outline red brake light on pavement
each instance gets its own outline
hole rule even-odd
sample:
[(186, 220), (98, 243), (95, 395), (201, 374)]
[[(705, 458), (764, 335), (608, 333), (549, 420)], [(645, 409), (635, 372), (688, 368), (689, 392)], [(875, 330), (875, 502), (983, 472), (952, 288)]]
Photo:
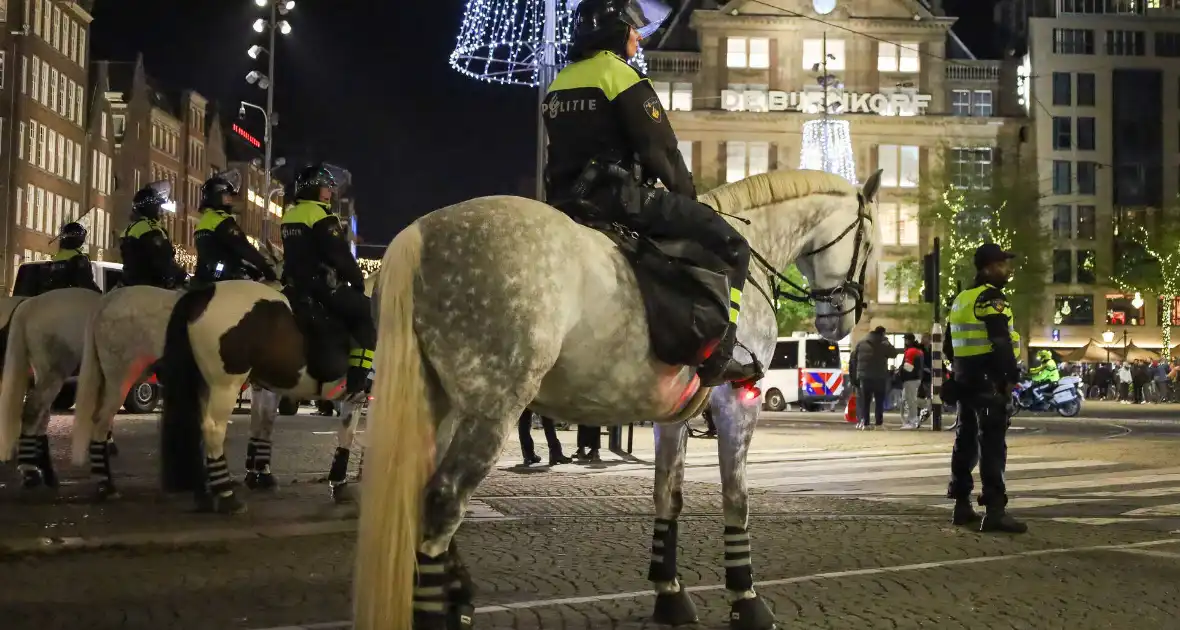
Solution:
[(761, 390), (757, 386), (751, 385), (744, 388), (741, 394), (741, 400), (744, 402), (752, 402), (760, 398), (761, 394)]

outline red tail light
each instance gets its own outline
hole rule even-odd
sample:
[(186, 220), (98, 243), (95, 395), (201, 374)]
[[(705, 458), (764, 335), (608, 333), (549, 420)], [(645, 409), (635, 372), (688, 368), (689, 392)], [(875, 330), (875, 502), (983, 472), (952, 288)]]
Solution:
[(751, 384), (742, 388), (742, 392), (740, 394), (740, 398), (742, 402), (753, 402), (761, 398), (761, 390), (756, 386)]

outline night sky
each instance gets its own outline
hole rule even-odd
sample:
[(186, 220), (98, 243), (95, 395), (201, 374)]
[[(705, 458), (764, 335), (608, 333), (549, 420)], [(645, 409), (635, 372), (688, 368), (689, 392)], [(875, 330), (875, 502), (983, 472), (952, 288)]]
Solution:
[[(533, 185), (536, 93), (526, 87), (490, 85), (458, 74), (447, 63), (460, 26), (466, 0), (372, 1), (348, 0), (296, 0), (295, 10), (287, 16), (294, 32), (278, 41), (275, 102), (280, 121), (275, 133), (275, 154), (296, 165), (323, 159), (353, 171), (361, 236), (367, 242), (382, 243), (422, 213), (475, 196), (503, 193), (532, 195)], [(92, 60), (132, 61), (143, 51), (148, 73), (167, 90), (191, 88), (219, 103), (223, 121), (236, 120), (240, 99), (265, 105), (265, 93), (243, 81), (250, 69), (266, 70), (264, 56), (252, 61), (244, 52), (253, 44), (266, 45), (265, 36), (253, 32), (251, 24), (265, 13), (251, 0), (97, 0), (92, 28)], [(967, 6), (969, 29), (957, 29), (981, 57), (986, 52), (992, 0), (946, 0), (948, 13)], [(249, 110), (244, 126), (262, 138), (263, 125), (260, 114)]]

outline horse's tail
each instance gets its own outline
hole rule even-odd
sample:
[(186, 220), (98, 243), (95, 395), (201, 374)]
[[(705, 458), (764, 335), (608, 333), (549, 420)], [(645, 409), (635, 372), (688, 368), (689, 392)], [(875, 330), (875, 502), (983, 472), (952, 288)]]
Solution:
[(30, 361), (28, 354), (27, 327), (30, 320), (29, 309), (24, 308), (29, 301), (24, 301), (14, 311), (10, 319), (7, 346), (5, 351), (3, 369), (0, 373), (0, 461), (8, 461), (13, 454), (20, 436), (23, 405), (29, 384)]
[(72, 461), (77, 466), (84, 466), (89, 460), (89, 444), (93, 436), (100, 396), (105, 386), (105, 380), (98, 354), (95, 337), (94, 324), (102, 312), (101, 303), (88, 323), (84, 336), (80, 371), (76, 386), (72, 447)]
[(196, 362), (189, 334), (189, 325), (203, 314), (213, 296), (214, 286), (210, 285), (189, 291), (180, 297), (173, 309), (166, 328), (164, 349), (161, 362), (162, 370), (157, 374), (161, 379), (163, 406), (160, 428), (161, 450), (160, 454), (162, 483), (165, 492), (194, 491), (203, 483), (202, 410), (208, 395), (208, 385)]
[(424, 489), (433, 470), (435, 454), (434, 427), (424, 361), (414, 329), (414, 282), (419, 273), (423, 238), (417, 222), (400, 233), (390, 245), (383, 260), (380, 278), (380, 329), (373, 388), (373, 406), (370, 417), (380, 419), (368, 427), (365, 478), (362, 493), (354, 586), (354, 630), (408, 629), (411, 625), (412, 603)]

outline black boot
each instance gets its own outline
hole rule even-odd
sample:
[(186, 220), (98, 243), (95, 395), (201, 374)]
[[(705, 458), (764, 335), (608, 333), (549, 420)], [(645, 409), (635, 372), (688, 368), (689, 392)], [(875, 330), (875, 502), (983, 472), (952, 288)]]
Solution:
[(368, 392), (371, 386), (370, 375), (370, 369), (358, 366), (350, 366), (347, 371), (346, 384), (346, 393), (351, 396)]
[(980, 532), (997, 532), (1018, 534), (1027, 532), (1028, 528), (1026, 524), (1017, 520), (1008, 513), (1002, 505), (989, 505), (983, 518), (980, 525)]
[(979, 522), (981, 517), (972, 507), (970, 499), (958, 499), (955, 503), (952, 516), (952, 524), (958, 526), (973, 524)]
[(748, 364), (743, 365), (732, 357), (736, 346), (736, 326), (731, 326), (714, 351), (699, 368), (698, 373), (702, 387), (713, 387), (728, 383), (755, 382), (761, 379), (765, 373), (760, 362), (756, 360)]

